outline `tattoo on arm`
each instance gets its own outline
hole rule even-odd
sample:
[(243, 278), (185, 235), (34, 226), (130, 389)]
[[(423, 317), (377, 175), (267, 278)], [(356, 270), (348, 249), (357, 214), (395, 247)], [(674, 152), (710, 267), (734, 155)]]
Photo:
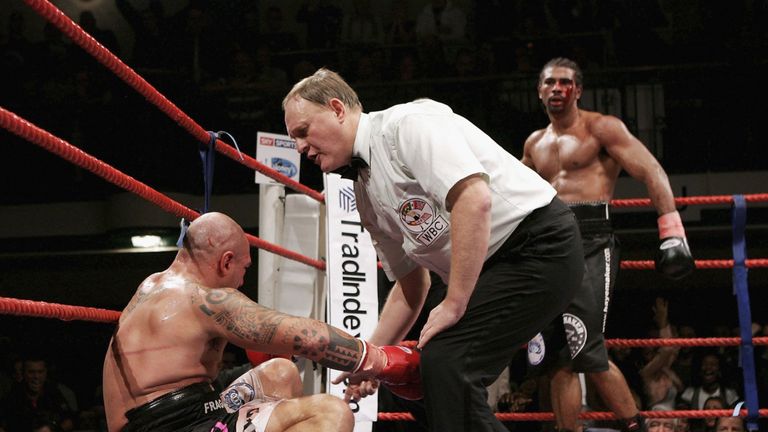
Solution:
[(328, 345), (328, 347), (325, 351), (325, 357), (318, 362), (329, 368), (346, 371), (351, 371), (359, 363), (362, 353), (362, 346), (357, 339), (353, 338), (346, 334), (331, 326), (326, 324), (330, 339)]
[(332, 369), (347, 371), (353, 370), (361, 358), (362, 346), (358, 340), (343, 332), (325, 323), (315, 320), (299, 318), (295, 320), (282, 335), (284, 343), (291, 345), (295, 354), (308, 358)]
[(227, 331), (238, 338), (266, 346), (271, 345), (276, 348), (291, 349), (294, 354), (308, 358), (332, 369), (349, 371), (355, 368), (362, 356), (362, 345), (357, 339), (323, 322), (304, 318), (292, 317), (259, 305), (237, 291), (226, 289), (220, 289), (209, 291), (198, 307), (203, 313)]
[(218, 324), (237, 337), (243, 339), (255, 342), (261, 345), (266, 345), (272, 343), (280, 323), (286, 318), (284, 314), (265, 308), (250, 300), (240, 293), (232, 290), (211, 290), (199, 307), (203, 313), (210, 317)]

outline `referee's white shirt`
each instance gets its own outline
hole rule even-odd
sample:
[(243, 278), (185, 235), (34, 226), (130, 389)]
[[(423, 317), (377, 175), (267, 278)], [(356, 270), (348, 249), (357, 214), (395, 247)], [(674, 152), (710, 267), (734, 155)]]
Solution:
[(529, 213), (550, 203), (557, 193), (551, 185), (505, 150), (471, 122), (456, 114), (446, 105), (427, 99), (422, 99), (409, 103), (397, 105), (383, 111), (361, 114), (352, 154), (365, 160), (371, 168), (362, 170), (355, 186), (357, 205), (364, 226), (371, 233), (375, 247), (388, 277), (393, 280), (402, 277), (420, 265), (436, 272), (447, 284), (450, 268), (450, 214), (446, 209), (446, 195), (456, 183), (474, 174), (480, 174), (489, 186), (492, 198), (491, 235), (486, 259), (496, 251)]

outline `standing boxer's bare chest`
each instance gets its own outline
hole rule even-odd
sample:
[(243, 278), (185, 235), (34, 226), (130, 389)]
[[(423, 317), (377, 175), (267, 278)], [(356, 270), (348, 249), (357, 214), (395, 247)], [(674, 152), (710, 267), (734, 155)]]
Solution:
[(541, 139), (535, 146), (532, 153), (533, 161), (539, 173), (545, 178), (550, 180), (557, 176), (561, 176), (570, 172), (581, 170), (593, 164), (598, 158), (600, 147), (595, 138), (585, 132), (581, 132), (577, 130), (572, 133), (557, 134), (552, 131), (547, 131)]

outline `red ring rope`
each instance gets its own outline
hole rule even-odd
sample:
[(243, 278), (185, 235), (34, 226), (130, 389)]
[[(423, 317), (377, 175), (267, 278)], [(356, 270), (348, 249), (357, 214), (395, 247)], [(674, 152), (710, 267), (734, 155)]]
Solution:
[(57, 318), (64, 321), (77, 320), (108, 323), (113, 323), (117, 322), (121, 314), (121, 312), (96, 308), (66, 305), (51, 303), (27, 300), (0, 297), (0, 312), (11, 315), (22, 316), (27, 316), (47, 318)]
[[(67, 321), (72, 320), (78, 320), (108, 322), (116, 322), (120, 315), (119, 311), (75, 306), (28, 300), (0, 297), (0, 313), (23, 316), (28, 316), (48, 318), (56, 318)], [(713, 346), (739, 346), (741, 339), (737, 337), (713, 337), (711, 338), (662, 338), (640, 339), (607, 339), (605, 343), (607, 347), (656, 347), (667, 346), (690, 347)], [(768, 336), (756, 337), (752, 339), (752, 345), (768, 345)], [(409, 347), (416, 347), (416, 341), (402, 341), (401, 345)]]
[[(725, 204), (733, 204), (733, 195), (715, 195), (713, 196), (679, 197), (675, 199), (675, 203), (679, 205), (702, 205)], [(610, 201), (610, 205), (618, 208), (625, 207), (651, 206), (653, 202), (648, 198), (640, 198), (638, 199), (616, 199)], [(748, 194), (744, 195), (745, 201), (750, 202), (764, 202), (768, 201), (768, 194), (760, 193), (762, 194)]]
[[(733, 410), (693, 410), (649, 411), (641, 411), (640, 415), (646, 418), (704, 418), (729, 417), (733, 415)], [(502, 421), (554, 421), (554, 414), (551, 412), (524, 412), (522, 413), (495, 413), (496, 417)], [(378, 413), (378, 419), (382, 421), (410, 421), (415, 420), (411, 414), (406, 412), (391, 412), (387, 413)], [(610, 412), (586, 412), (578, 414), (580, 419), (603, 420), (615, 420), (616, 418), (614, 414)], [(768, 417), (768, 409), (759, 409), (758, 413), (760, 417)], [(747, 415), (747, 410), (741, 410), (740, 415), (743, 417)]]
[[(695, 260), (696, 269), (720, 269), (733, 268), (734, 264), (734, 260)], [(622, 269), (632, 269), (636, 270), (643, 269), (654, 269), (655, 267), (654, 261), (648, 260), (641, 260), (637, 261), (627, 260), (620, 263)], [(747, 259), (745, 262), (746, 267), (749, 268), (768, 267), (768, 259)]]

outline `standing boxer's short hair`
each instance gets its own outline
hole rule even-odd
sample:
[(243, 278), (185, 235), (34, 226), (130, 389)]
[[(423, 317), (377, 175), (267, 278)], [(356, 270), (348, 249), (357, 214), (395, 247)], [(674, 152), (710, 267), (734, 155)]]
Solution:
[(562, 57), (558, 57), (552, 59), (545, 64), (540, 71), (539, 82), (540, 85), (543, 80), (543, 75), (545, 70), (550, 67), (563, 67), (571, 69), (574, 71), (574, 78), (575, 84), (579, 87), (581, 87), (583, 83), (583, 76), (582, 71), (579, 65), (575, 62), (567, 58)]
[(362, 105), (356, 93), (338, 73), (325, 68), (320, 68), (314, 74), (303, 79), (294, 85), (294, 86), (284, 99), (282, 103), (283, 111), (289, 100), (296, 96), (321, 105), (327, 105), (328, 101), (333, 98), (337, 98), (343, 102), (349, 107), (355, 107), (362, 110)]

